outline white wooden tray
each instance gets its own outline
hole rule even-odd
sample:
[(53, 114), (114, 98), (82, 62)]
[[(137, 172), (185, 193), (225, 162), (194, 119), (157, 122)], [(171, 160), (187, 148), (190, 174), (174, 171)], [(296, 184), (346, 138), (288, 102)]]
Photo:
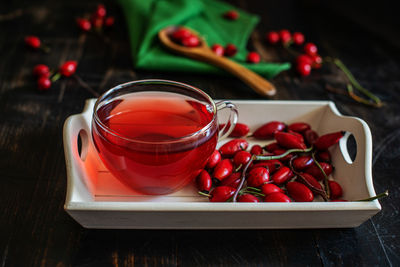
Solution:
[[(198, 195), (194, 186), (190, 185), (178, 192), (164, 196), (141, 196), (127, 188), (111, 175), (102, 164), (93, 146), (90, 129), (92, 115), (95, 99), (87, 100), (83, 113), (71, 116), (65, 122), (63, 135), (67, 174), (67, 194), (64, 209), (81, 225), (88, 228), (158, 229), (238, 229), (299, 228), (321, 228), (356, 227), (378, 212), (382, 208), (377, 200), (368, 202), (322, 202), (300, 203), (209, 203), (206, 198)], [(371, 173), (372, 148), (371, 133), (366, 123), (359, 118), (342, 116), (332, 102), (322, 101), (246, 101), (232, 100), (239, 107), (239, 121), (247, 123), (252, 130), (271, 120), (279, 120), (288, 123), (296, 121), (308, 122), (320, 135), (334, 131), (343, 130), (353, 134), (357, 143), (357, 154), (353, 163), (347, 151), (347, 136), (341, 139), (339, 145), (330, 150), (335, 168), (333, 176), (342, 186), (344, 191), (344, 199), (352, 200), (363, 199), (375, 195)], [(78, 147), (78, 136), (81, 140), (82, 146), (79, 154)], [(250, 139), (250, 143), (261, 143)]]

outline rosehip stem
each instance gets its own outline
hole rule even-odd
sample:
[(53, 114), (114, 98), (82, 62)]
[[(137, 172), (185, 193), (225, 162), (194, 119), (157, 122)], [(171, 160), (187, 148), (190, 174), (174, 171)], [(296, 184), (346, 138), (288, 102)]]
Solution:
[(290, 149), (285, 152), (285, 153), (278, 155), (271, 156), (259, 155), (255, 156), (255, 160), (268, 160), (279, 159), (283, 158), (291, 153), (303, 153), (310, 152), (313, 148), (312, 146), (306, 149)]
[[(325, 61), (334, 63), (347, 77), (351, 84), (350, 83), (347, 87), (349, 95), (356, 101), (364, 104), (380, 108), (383, 105), (381, 100), (376, 96), (368, 90), (360, 85), (351, 72), (344, 64), (340, 59), (336, 58), (327, 57), (323, 60)], [(370, 101), (361, 97), (355, 95), (353, 91), (353, 86), (363, 94), (373, 101), (373, 102)]]
[(319, 163), (316, 159), (315, 156), (315, 152), (311, 154), (314, 161), (314, 162), (320, 170), (322, 173), (324, 177), (324, 182), (326, 195), (329, 200), (330, 197), (330, 193), (329, 182), (328, 177), (323, 169)]
[(239, 165), (235, 170), (235, 172), (238, 172), (241, 168), (243, 165), (244, 164), (239, 164)]
[(60, 79), (61, 78), (61, 74), (58, 72), (56, 72), (51, 79), (52, 82), (54, 82)]
[(256, 156), (253, 155), (250, 159), (246, 164), (243, 170), (242, 171), (241, 179), (240, 183), (235, 192), (233, 196), (232, 195), (232, 200), (233, 202), (237, 202), (237, 197), (242, 188), (244, 184), (247, 170), (253, 161), (254, 159), (255, 161)]
[(200, 191), (198, 191), (198, 194), (203, 195), (201, 196), (211, 197), (211, 195)]
[(253, 187), (249, 187), (249, 186), (245, 189), (255, 190), (253, 191), (261, 192), (261, 189)]
[(387, 197), (389, 194), (387, 189), (386, 191), (375, 196), (369, 198), (358, 200), (354, 200), (356, 201), (360, 201), (364, 202), (371, 201), (385, 197)]

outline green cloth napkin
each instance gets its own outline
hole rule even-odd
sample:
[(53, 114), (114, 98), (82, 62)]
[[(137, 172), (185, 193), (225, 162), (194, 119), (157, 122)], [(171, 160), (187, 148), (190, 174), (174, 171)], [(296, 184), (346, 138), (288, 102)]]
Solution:
[[(157, 32), (165, 27), (172, 25), (183, 25), (189, 27), (202, 34), (210, 46), (216, 43), (223, 45), (230, 43), (236, 44), (239, 52), (232, 58), (236, 61), (250, 69), (268, 78), (271, 78), (281, 72), (290, 68), (290, 63), (267, 63), (251, 64), (245, 62), (247, 53), (246, 46), (250, 35), (259, 20), (257, 16), (245, 12), (225, 3), (213, 0), (119, 0), (124, 12), (128, 26), (133, 58), (136, 68), (150, 70), (160, 70), (184, 72), (209, 73), (215, 73), (224, 74), (225, 72), (214, 66), (187, 58), (183, 56), (172, 53), (162, 46), (158, 39)], [(237, 20), (228, 20), (223, 17), (223, 13), (233, 9), (238, 11), (240, 16)]]

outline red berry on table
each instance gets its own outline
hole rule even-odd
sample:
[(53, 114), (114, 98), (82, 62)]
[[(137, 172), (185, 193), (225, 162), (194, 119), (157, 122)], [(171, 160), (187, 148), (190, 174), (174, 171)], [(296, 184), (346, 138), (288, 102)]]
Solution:
[(239, 18), (239, 14), (238, 12), (234, 10), (229, 10), (231, 11), (226, 11), (228, 12), (224, 13), (224, 16), (223, 14), (224, 18), (231, 20), (237, 20)]
[(199, 38), (197, 36), (193, 35), (191, 35), (191, 36), (183, 38), (181, 41), (182, 45), (186, 47), (195, 47), (199, 46), (200, 42)]
[(49, 78), (44, 76), (42, 77), (40, 77), (37, 82), (38, 89), (41, 91), (47, 91), (51, 86), (51, 82)]
[(225, 48), (224, 55), (229, 57), (233, 56), (237, 53), (237, 49), (235, 45), (233, 44), (227, 44)]
[(286, 127), (286, 126), (283, 122), (277, 121), (271, 121), (263, 125), (256, 129), (256, 130), (253, 134), (253, 136), (257, 139), (269, 139), (273, 138), (276, 132), (283, 131)]
[(220, 147), (219, 151), (223, 157), (233, 157), (237, 152), (242, 150), (246, 150), (249, 144), (248, 143), (245, 139), (235, 139), (229, 141)]
[(296, 59), (296, 63), (299, 64), (302, 62), (306, 63), (310, 65), (314, 64), (313, 63), (313, 61), (312, 57), (306, 54), (303, 54), (299, 55)]
[(36, 49), (40, 48), (41, 44), (41, 42), (39, 38), (35, 36), (26, 36), (24, 40), (25, 40), (25, 44), (30, 47)]
[(37, 76), (38, 77), (47, 77), (47, 79), (50, 75), (50, 70), (48, 66), (43, 64), (37, 64), (33, 69), (33, 75)]
[(268, 195), (274, 193), (284, 193), (284, 191), (276, 185), (270, 183), (268, 184), (263, 184), (261, 187), (261, 191), (264, 195)]
[(288, 30), (284, 29), (280, 31), (279, 32), (279, 36), (282, 44), (286, 45), (287, 44), (291, 41), (292, 37), (290, 32)]
[(266, 183), (270, 180), (270, 177), (268, 169), (263, 167), (252, 168), (248, 175), (247, 181), (247, 185), (253, 187), (258, 187)]
[(312, 55), (311, 58), (312, 62), (311, 66), (312, 64), (312, 68), (318, 69), (321, 68), (322, 64), (322, 60), (321, 55), (320, 57), (317, 53), (316, 55)]
[(224, 54), (224, 47), (222, 45), (218, 44), (214, 44), (211, 48), (211, 49), (215, 54), (219, 56), (223, 56)]
[(217, 164), (213, 172), (213, 177), (219, 181), (221, 181), (231, 175), (233, 170), (233, 165), (231, 160), (229, 159), (224, 159)]
[(313, 43), (306, 43), (304, 46), (304, 52), (309, 55), (312, 56), (312, 55), (316, 55), (318, 51), (317, 46)]
[(254, 155), (258, 155), (262, 154), (263, 150), (263, 148), (259, 145), (255, 144), (257, 145), (253, 145), (250, 151), (251, 154)]
[(95, 14), (98, 17), (102, 18), (106, 16), (106, 9), (104, 5), (103, 4), (99, 4), (96, 9)]
[(306, 76), (310, 75), (311, 71), (311, 64), (309, 64), (305, 62), (301, 62), (296, 65), (297, 72), (302, 76)]
[(274, 31), (271, 31), (267, 33), (266, 37), (267, 41), (271, 44), (277, 44), (279, 42), (280, 38), (278, 33)]
[(104, 21), (104, 25), (107, 27), (110, 27), (114, 25), (115, 19), (113, 16), (108, 16), (110, 17), (106, 17)]
[(72, 75), (76, 72), (77, 62), (75, 61), (67, 61), (61, 66), (59, 70), (60, 74), (66, 77), (70, 77)]
[(256, 52), (249, 52), (247, 56), (247, 62), (254, 63), (259, 63), (260, 61), (260, 55)]
[(305, 39), (304, 35), (303, 34), (299, 32), (295, 32), (294, 34), (293, 32), (292, 40), (293, 38), (293, 43), (296, 45), (302, 45), (304, 43)]
[(235, 155), (233, 159), (233, 161), (236, 167), (238, 167), (239, 165), (243, 165), (242, 166), (246, 164), (250, 161), (251, 157), (252, 156), (250, 152), (246, 151), (238, 151)]
[(78, 18), (77, 20), (77, 24), (80, 29), (84, 31), (88, 31), (90, 30), (92, 26), (89, 20), (88, 19)]

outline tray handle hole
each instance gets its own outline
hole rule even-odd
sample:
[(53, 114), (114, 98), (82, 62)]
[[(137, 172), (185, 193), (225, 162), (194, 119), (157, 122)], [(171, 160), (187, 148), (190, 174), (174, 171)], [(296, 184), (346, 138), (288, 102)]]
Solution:
[(344, 159), (348, 164), (352, 164), (355, 160), (357, 155), (357, 143), (354, 136), (351, 132), (346, 132), (344, 136), (340, 139), (339, 144)]
[(88, 135), (86, 131), (82, 129), (79, 133), (77, 139), (77, 144), (78, 154), (82, 161), (85, 161), (87, 155), (88, 149)]

